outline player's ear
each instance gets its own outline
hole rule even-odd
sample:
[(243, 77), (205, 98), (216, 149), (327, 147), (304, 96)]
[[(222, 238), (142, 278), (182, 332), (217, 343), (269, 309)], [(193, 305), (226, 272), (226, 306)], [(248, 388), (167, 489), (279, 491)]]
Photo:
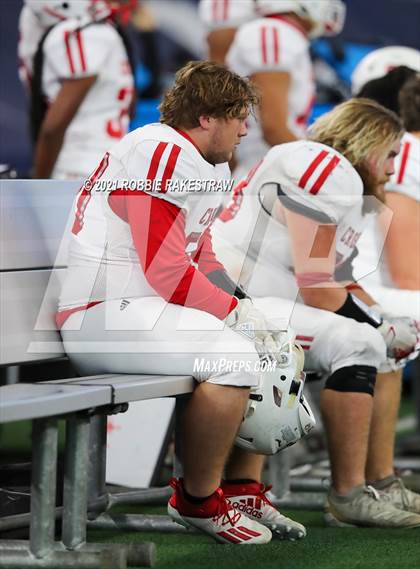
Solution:
[(200, 116), (199, 119), (199, 123), (202, 129), (206, 130), (206, 131), (210, 130), (215, 119), (213, 117), (205, 116)]

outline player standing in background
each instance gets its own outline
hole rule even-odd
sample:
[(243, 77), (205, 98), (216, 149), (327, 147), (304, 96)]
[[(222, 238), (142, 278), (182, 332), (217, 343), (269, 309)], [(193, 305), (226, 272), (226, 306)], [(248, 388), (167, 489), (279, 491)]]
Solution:
[[(418, 245), (420, 234), (420, 144), (418, 138), (420, 118), (420, 108), (418, 94), (419, 79), (416, 75), (420, 70), (420, 52), (414, 49), (401, 46), (393, 46), (373, 51), (359, 63), (352, 76), (352, 89), (358, 94), (375, 100), (399, 114), (407, 131), (403, 136), (401, 151), (396, 160), (396, 172), (385, 187), (385, 202), (393, 214), (391, 220), (386, 223), (373, 223), (371, 228), (363, 234), (360, 244), (360, 253), (355, 261), (355, 269), (359, 277), (363, 279), (363, 285), (381, 304), (394, 307), (397, 313), (420, 319), (420, 251)], [(384, 217), (390, 216), (386, 211)]]
[[(403, 137), (401, 151), (396, 161), (396, 170), (394, 175), (385, 187), (386, 195), (386, 203), (394, 213), (391, 225), (386, 237), (385, 246), (386, 258), (393, 283), (399, 288), (414, 291), (420, 291), (420, 249), (419, 245), (420, 237), (420, 73), (406, 82), (399, 94), (400, 113), (406, 132)], [(419, 299), (418, 311), (415, 317), (420, 320), (420, 303)]]
[[(25, 10), (30, 10), (38, 20), (40, 28), (47, 30), (38, 44), (33, 60), (31, 87), (31, 121), (34, 144), (34, 178), (82, 179), (87, 177), (106, 150), (126, 134), (128, 129), (130, 109), (133, 101), (134, 87), (133, 71), (127, 42), (120, 27), (127, 22), (132, 9), (136, 4), (136, 0), (119, 1), (99, 0), (76, 0), (63, 2), (58, 0), (27, 0)], [(25, 41), (31, 43), (31, 36), (26, 36), (23, 30), (20, 50), (24, 50)], [(21, 23), (29, 21), (26, 16)]]
[(29, 97), (30, 97), (31, 88), (33, 73), (33, 62), (39, 43), (50, 24), (44, 19), (37, 15), (37, 11), (30, 7), (26, 0), (20, 13), (18, 26), (19, 32), (18, 51), (19, 73), (19, 77)]
[(241, 172), (247, 172), (272, 146), (304, 137), (315, 98), (315, 86), (309, 50), (311, 39), (325, 35), (336, 35), (341, 31), (345, 16), (345, 4), (339, 0), (281, 0), (256, 0), (256, 8), (261, 17), (241, 26), (238, 30), (226, 58), (227, 66), (244, 77), (248, 75), (261, 92), (261, 101), (257, 114), (256, 120), (251, 117), (249, 121), (249, 133), (244, 145), (239, 148), (236, 157)]
[[(335, 35), (341, 31), (345, 16), (345, 4), (339, 0), (280, 0), (255, 0), (256, 8), (262, 16), (241, 26), (238, 30), (226, 58), (228, 67), (242, 76), (249, 76), (261, 93), (261, 101), (255, 116), (248, 118), (248, 136), (235, 153), (236, 168), (232, 175), (238, 180), (244, 177), (272, 146), (304, 137), (315, 98), (315, 85), (309, 49), (311, 39), (323, 35)], [(221, 260), (230, 263), (235, 257), (234, 247), (240, 244), (249, 224), (245, 221), (234, 233), (227, 223), (222, 232), (218, 220), (213, 228), (214, 247)], [(248, 211), (249, 203), (245, 201), (241, 206), (243, 219), (247, 212), (250, 221), (254, 212)], [(242, 199), (240, 186), (238, 185), (233, 206)]]
[[(394, 172), (394, 158), (399, 153), (402, 127), (397, 115), (366, 99), (354, 99), (340, 105), (316, 121), (310, 132), (310, 140), (274, 146), (243, 185), (244, 201), (249, 200), (254, 217), (249, 225), (247, 238), (238, 250), (235, 265), (225, 264), (231, 275), (238, 265), (243, 267), (241, 281), (259, 309), (275, 322), (278, 315), (291, 314), (290, 323), (305, 350), (305, 370), (321, 373), (327, 377), (321, 397), (321, 409), (327, 436), (333, 484), (327, 499), (326, 521), (333, 526), (420, 527), (420, 496), (408, 490), (394, 474), (393, 461), (395, 430), (400, 398), (401, 384), (395, 374), (379, 373), (385, 365), (399, 366), (416, 348), (418, 329), (413, 319), (393, 317), (390, 313), (393, 307), (380, 307), (352, 278), (352, 262), (357, 252), (356, 246), (366, 221), (366, 212), (383, 199), (383, 185)], [(228, 210), (232, 233), (250, 220), (240, 207)]]
[(257, 16), (255, 0), (200, 0), (199, 5), (199, 14), (202, 21), (207, 32), (208, 56), (209, 60), (224, 64), (226, 55), (234, 38), (237, 28), (241, 25)]
[[(246, 408), (250, 387), (259, 384), (259, 349), (281, 358), (283, 333), (270, 331), (269, 324), (242, 291), (234, 285), (213, 253), (209, 229), (220, 208), (223, 192), (206, 190), (206, 184), (219, 185), (231, 177), (227, 162), (246, 131), (245, 118), (258, 99), (251, 84), (222, 66), (207, 62), (191, 62), (177, 72), (174, 86), (165, 94), (161, 106), (161, 124), (151, 124), (130, 133), (106, 154), (94, 174), (78, 195), (67, 272), (57, 317), (65, 348), (77, 368), (83, 371), (160, 374), (187, 374), (198, 381), (186, 411), (182, 459), (185, 479), (174, 482), (175, 492), (169, 503), (169, 512), (176, 521), (198, 528), (225, 543), (267, 543), (271, 538), (271, 529), (281, 537), (295, 539), (306, 535), (304, 526), (281, 515), (266, 498), (261, 480), (262, 456), (232, 446)], [(249, 500), (260, 504), (251, 520), (227, 502), (220, 484), (226, 461), (225, 475), (229, 480), (230, 498), (234, 487), (238, 503)], [(194, 368), (196, 358), (204, 358), (211, 366), (201, 371)], [(135, 184), (126, 189), (124, 181)], [(222, 358), (229, 366), (219, 365)]]

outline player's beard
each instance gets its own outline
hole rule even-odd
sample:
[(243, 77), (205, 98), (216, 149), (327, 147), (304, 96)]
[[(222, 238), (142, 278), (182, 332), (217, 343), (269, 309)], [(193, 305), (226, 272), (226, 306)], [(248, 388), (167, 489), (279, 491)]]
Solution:
[(216, 148), (210, 148), (205, 154), (205, 159), (210, 163), (214, 165), (228, 162), (232, 157), (232, 152), (223, 151), (223, 152)]
[(378, 204), (376, 202), (377, 199), (381, 204), (385, 204), (385, 194), (384, 187), (385, 181), (380, 180), (374, 175), (369, 167), (363, 164), (354, 167), (361, 177), (363, 184), (363, 195), (366, 197), (375, 197), (376, 200), (368, 199), (364, 200), (363, 209), (363, 215), (378, 210)]

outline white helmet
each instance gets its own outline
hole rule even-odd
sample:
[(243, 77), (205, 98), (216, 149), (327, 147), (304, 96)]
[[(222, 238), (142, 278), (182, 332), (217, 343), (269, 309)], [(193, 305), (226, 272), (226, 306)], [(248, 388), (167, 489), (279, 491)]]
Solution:
[(312, 20), (313, 26), (308, 36), (314, 38), (324, 36), (334, 36), (341, 32), (344, 24), (346, 12), (346, 6), (342, 0), (256, 0), (257, 7), (257, 11), (262, 15), (291, 12), (302, 18)]
[(125, 6), (117, 7), (113, 5), (107, 0), (26, 0), (26, 4), (36, 16), (40, 23), (45, 29), (61, 21), (72, 18), (80, 19), (86, 22), (103, 20), (113, 15), (122, 10), (127, 9), (127, 4), (131, 10), (134, 2), (127, 2)]
[(402, 46), (389, 46), (372, 51), (359, 62), (351, 76), (352, 92), (355, 95), (359, 93), (364, 85), (371, 80), (380, 78), (384, 76), (395, 67), (404, 66), (411, 68), (415, 71), (420, 72), (420, 51), (413, 48)]
[(26, 0), (26, 4), (36, 16), (41, 25), (46, 28), (56, 24), (61, 21), (69, 19), (82, 19), (88, 21), (103, 19), (109, 16), (111, 12), (106, 0), (74, 0), (70, 1), (56, 0)]
[(265, 371), (261, 373), (260, 386), (251, 390), (249, 401), (246, 413), (235, 441), (236, 445), (246, 450), (260, 454), (273, 455), (284, 448), (293, 444), (310, 431), (315, 425), (315, 418), (302, 392), (304, 387), (305, 375), (302, 370), (303, 366), (303, 349), (289, 342), (289, 350), (284, 364), (277, 365), (274, 371)]

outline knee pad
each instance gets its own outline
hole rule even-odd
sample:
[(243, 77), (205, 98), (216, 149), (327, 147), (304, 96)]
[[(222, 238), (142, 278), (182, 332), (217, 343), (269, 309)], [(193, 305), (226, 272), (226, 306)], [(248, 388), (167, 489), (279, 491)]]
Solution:
[(325, 385), (325, 389), (329, 389), (341, 392), (351, 392), (366, 393), (373, 396), (376, 379), (377, 368), (371, 366), (357, 365), (353, 365), (336, 370), (327, 380)]

